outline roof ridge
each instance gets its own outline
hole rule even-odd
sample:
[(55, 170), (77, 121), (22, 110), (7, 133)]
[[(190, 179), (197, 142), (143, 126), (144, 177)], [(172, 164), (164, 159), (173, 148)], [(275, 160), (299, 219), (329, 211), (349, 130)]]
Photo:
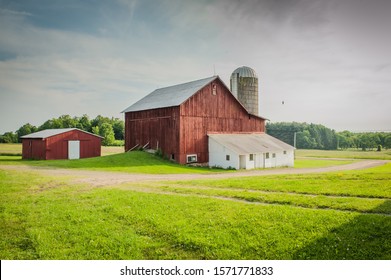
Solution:
[(219, 76), (212, 76), (210, 77), (196, 80), (189, 82), (184, 83), (156, 89), (152, 92), (142, 98), (124, 110), (121, 113), (140, 111), (152, 109), (165, 108), (170, 107), (179, 106), (201, 89), (214, 80), (219, 78)]

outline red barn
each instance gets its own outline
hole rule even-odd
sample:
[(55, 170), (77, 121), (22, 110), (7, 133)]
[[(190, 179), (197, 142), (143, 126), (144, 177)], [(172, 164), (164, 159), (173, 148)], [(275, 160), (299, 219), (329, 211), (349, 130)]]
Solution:
[(74, 128), (67, 128), (63, 129), (49, 129), (23, 136), (22, 137), (22, 155), (23, 159), (42, 159), (46, 160), (55, 159), (75, 159), (93, 157), (97, 157), (101, 155), (101, 141), (103, 137)]
[(160, 149), (169, 158), (183, 164), (194, 162), (205, 163), (209, 161), (208, 146), (208, 133), (259, 133), (265, 131), (265, 118), (250, 114), (242, 104), (235, 98), (227, 87), (218, 76), (208, 78), (155, 90), (151, 93), (123, 111), (125, 115), (125, 151), (140, 147), (147, 147), (153, 149)]

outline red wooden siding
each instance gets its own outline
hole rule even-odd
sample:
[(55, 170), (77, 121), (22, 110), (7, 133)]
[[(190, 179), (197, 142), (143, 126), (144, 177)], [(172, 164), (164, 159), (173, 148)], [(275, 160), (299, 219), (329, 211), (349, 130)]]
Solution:
[(249, 114), (230, 92), (228, 88), (217, 78), (215, 80), (196, 93), (189, 99), (179, 106), (166, 108), (154, 109), (135, 112), (127, 112), (125, 115), (125, 149), (128, 150), (137, 145), (143, 146), (149, 142), (149, 147), (155, 149), (159, 141), (159, 147), (169, 158), (174, 153), (174, 159), (182, 164), (186, 164), (186, 155), (193, 154), (197, 154), (198, 162), (208, 162), (208, 139), (207, 134), (211, 132), (229, 133), (238, 132), (265, 132), (265, 120)]
[(149, 143), (148, 148), (156, 149), (159, 148), (170, 158), (173, 153), (175, 159), (178, 155), (179, 123), (179, 107), (168, 107), (170, 108), (165, 108), (133, 112), (127, 112), (125, 115), (125, 151), (134, 148), (137, 144), (140, 148)]
[(22, 158), (25, 159), (45, 159), (46, 142), (42, 139), (22, 139)]
[[(197, 154), (199, 162), (208, 162), (208, 139), (207, 134), (210, 132), (230, 133), (237, 132), (264, 132), (265, 128), (264, 120), (249, 114), (240, 104), (224, 85), (218, 79), (203, 88), (180, 106), (181, 123), (180, 132), (181, 145), (180, 148), (180, 163), (186, 163), (186, 154)], [(214, 86), (216, 90), (212, 90)]]
[(68, 159), (68, 141), (73, 140), (80, 140), (80, 158), (96, 157), (101, 155), (101, 140), (99, 137), (77, 130), (70, 131), (50, 137), (46, 139), (46, 159)]
[(28, 138), (22, 139), (23, 152), (22, 153), (24, 159), (45, 159), (49, 160), (54, 159), (68, 159), (68, 141), (73, 140), (80, 140), (80, 158), (97, 157), (101, 155), (101, 138), (85, 132), (78, 130), (73, 130), (42, 139), (36, 139)]

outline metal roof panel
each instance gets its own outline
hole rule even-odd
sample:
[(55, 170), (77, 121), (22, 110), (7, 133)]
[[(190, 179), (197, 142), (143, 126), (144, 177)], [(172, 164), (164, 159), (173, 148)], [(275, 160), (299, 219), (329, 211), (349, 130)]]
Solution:
[(247, 134), (243, 133), (244, 134), (208, 134), (208, 136), (220, 144), (240, 155), (241, 154), (261, 153), (268, 152), (274, 152), (284, 150), (289, 150), (294, 149), (294, 147), (284, 142), (265, 133), (251, 133)]
[(43, 139), (60, 134), (71, 131), (76, 130), (78, 130), (85, 133), (93, 135), (97, 137), (104, 138), (104, 137), (98, 135), (85, 131), (75, 128), (65, 128), (61, 129), (48, 129), (25, 135), (19, 138), (41, 138)]
[(157, 89), (143, 98), (138, 101), (129, 107), (122, 111), (122, 113), (139, 111), (153, 109), (171, 107), (180, 105), (202, 88), (217, 78), (218, 76), (211, 77), (186, 83), (176, 85), (163, 88)]

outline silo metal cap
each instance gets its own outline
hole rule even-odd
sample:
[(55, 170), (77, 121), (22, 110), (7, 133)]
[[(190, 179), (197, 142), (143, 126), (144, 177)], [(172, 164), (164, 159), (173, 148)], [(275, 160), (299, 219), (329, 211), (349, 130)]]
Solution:
[(243, 77), (258, 78), (257, 73), (251, 68), (246, 66), (242, 66), (234, 70), (232, 74), (231, 73), (231, 77), (238, 74), (240, 76), (238, 77)]

